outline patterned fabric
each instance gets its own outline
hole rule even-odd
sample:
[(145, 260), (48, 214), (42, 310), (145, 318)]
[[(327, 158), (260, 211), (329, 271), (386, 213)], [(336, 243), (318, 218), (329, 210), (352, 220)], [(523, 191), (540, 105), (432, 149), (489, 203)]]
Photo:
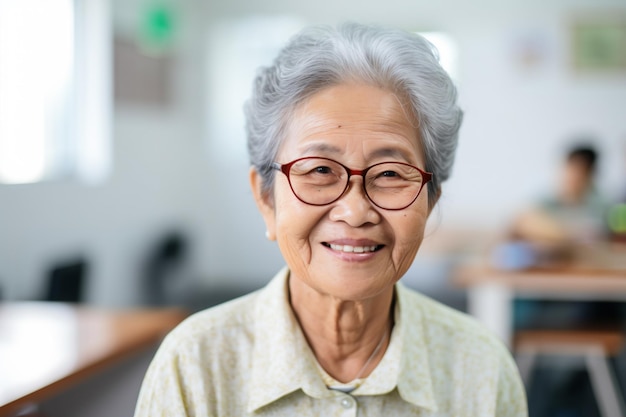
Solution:
[(515, 364), (505, 347), (470, 318), (398, 284), (396, 290), (395, 324), (389, 345), (381, 362), (357, 389), (348, 394), (327, 388), (311, 351), (289, 305), (287, 287), (288, 269), (283, 269), (264, 289), (194, 315), (189, 318), (167, 336), (149, 367), (139, 397), (135, 417), (182, 416), (196, 417), (229, 416), (343, 416), (445, 416), (518, 417), (527, 416), (526, 398)]

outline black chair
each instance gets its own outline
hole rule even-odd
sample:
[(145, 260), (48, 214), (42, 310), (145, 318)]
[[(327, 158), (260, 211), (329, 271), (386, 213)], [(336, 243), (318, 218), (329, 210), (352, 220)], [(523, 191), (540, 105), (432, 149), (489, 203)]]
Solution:
[(47, 286), (43, 299), (46, 301), (79, 303), (83, 301), (83, 291), (84, 285), (88, 271), (87, 261), (83, 259), (74, 260), (57, 264), (52, 267), (49, 272)]
[(145, 261), (143, 274), (144, 292), (145, 300), (148, 305), (158, 306), (159, 305), (166, 305), (170, 303), (172, 294), (169, 294), (168, 288), (184, 279), (184, 267), (186, 263), (188, 248), (186, 236), (181, 231), (171, 231), (163, 235), (155, 244)]

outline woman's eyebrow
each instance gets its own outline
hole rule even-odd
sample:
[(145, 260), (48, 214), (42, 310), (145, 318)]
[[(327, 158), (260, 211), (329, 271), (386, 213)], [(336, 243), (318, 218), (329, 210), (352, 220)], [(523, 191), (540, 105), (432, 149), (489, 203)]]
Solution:
[(411, 156), (410, 152), (400, 148), (391, 148), (388, 147), (384, 148), (377, 149), (368, 156), (374, 158), (380, 158), (387, 157), (395, 159), (402, 159), (408, 162), (413, 162)]
[(340, 154), (341, 150), (340, 148), (331, 144), (323, 143), (312, 143), (305, 147), (302, 151), (305, 154), (312, 154), (316, 153), (329, 154)]

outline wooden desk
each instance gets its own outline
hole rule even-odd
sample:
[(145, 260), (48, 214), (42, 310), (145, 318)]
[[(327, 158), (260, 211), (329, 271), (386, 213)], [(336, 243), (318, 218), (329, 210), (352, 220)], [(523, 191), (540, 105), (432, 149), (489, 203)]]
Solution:
[(59, 303), (34, 303), (0, 303), (0, 416), (10, 416), (25, 406), (48, 399), (128, 357), (148, 349), (159, 343), (164, 335), (179, 323), (187, 315), (179, 309), (153, 310), (115, 311), (75, 306)]
[(465, 265), (458, 269), (453, 279), (454, 284), (468, 289), (468, 309), (470, 314), (474, 316), (510, 346), (512, 338), (512, 303), (514, 298), (595, 301), (626, 301), (626, 248), (598, 245), (593, 247), (580, 248), (570, 262), (521, 270), (504, 270), (492, 268), (485, 260)]

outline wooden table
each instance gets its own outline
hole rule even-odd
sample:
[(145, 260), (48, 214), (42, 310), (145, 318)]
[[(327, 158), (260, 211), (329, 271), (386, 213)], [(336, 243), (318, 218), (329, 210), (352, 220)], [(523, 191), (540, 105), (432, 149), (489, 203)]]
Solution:
[(506, 270), (494, 268), (487, 260), (473, 261), (462, 266), (457, 270), (453, 280), (454, 284), (468, 289), (468, 309), (470, 314), (474, 316), (510, 346), (512, 338), (512, 304), (514, 298), (595, 301), (626, 301), (626, 246), (599, 245), (577, 248), (570, 261), (551, 264), (520, 270)]
[(114, 311), (109, 310), (76, 306), (60, 303), (29, 303), (0, 303), (0, 416), (10, 416), (29, 404), (36, 404), (60, 393), (128, 357), (148, 349), (159, 343), (164, 335), (184, 319), (186, 313), (178, 309)]

